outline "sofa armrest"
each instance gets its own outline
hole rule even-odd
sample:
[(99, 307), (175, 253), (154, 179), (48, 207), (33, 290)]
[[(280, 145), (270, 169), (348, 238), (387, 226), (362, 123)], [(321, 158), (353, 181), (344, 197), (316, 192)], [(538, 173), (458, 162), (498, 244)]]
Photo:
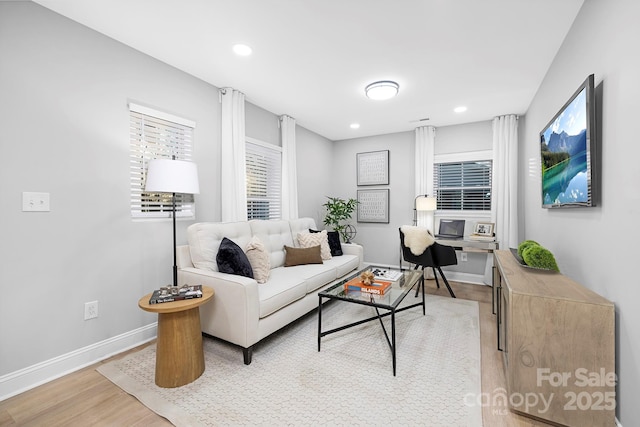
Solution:
[(259, 310), (259, 303), (258, 284), (254, 279), (230, 274), (199, 269), (190, 267), (178, 270), (178, 284), (200, 284), (213, 288), (215, 292), (212, 302), (202, 305), (200, 309), (202, 331), (206, 333), (244, 347), (247, 347), (254, 343), (258, 328)]
[(177, 267), (181, 269), (183, 268), (194, 267), (191, 259), (190, 250), (188, 245), (180, 245), (176, 247), (176, 255)]
[(363, 248), (361, 245), (353, 243), (341, 243), (343, 254), (356, 255), (359, 259), (359, 265), (358, 269), (362, 269), (364, 266), (364, 257)]

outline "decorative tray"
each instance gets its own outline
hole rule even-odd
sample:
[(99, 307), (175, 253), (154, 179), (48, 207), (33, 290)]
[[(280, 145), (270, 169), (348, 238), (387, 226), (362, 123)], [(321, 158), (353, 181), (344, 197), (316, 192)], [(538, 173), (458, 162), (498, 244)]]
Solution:
[(512, 254), (518, 263), (523, 267), (539, 271), (544, 272), (556, 273), (556, 271), (554, 270), (538, 267), (531, 266), (526, 264), (524, 260), (518, 255), (518, 250), (515, 248), (509, 248)]

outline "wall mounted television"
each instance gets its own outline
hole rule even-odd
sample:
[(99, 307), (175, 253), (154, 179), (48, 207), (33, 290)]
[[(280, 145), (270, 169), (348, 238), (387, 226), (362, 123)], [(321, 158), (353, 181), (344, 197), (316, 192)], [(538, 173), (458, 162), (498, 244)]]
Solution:
[(540, 133), (540, 145), (542, 172), (542, 208), (587, 207), (595, 206), (597, 193), (595, 176), (596, 166), (596, 135), (594, 74), (588, 76), (566, 103)]

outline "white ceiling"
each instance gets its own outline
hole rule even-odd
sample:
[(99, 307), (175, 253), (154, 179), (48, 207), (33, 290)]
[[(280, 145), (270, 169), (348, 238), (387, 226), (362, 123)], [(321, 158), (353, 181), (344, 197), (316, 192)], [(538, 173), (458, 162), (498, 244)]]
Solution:
[[(525, 113), (547, 70), (582, 5), (582, 0), (219, 0), (34, 0), (44, 6), (218, 87), (232, 87), (244, 92), (248, 101), (276, 114), (287, 114), (295, 118), (298, 124), (332, 140), (407, 131), (421, 125), (441, 126), (487, 120), (497, 115)], [(394, 80), (400, 84), (400, 95), (389, 101), (375, 101), (364, 97), (364, 87), (375, 80)], [(237, 57), (230, 48), (237, 43), (246, 43), (254, 49), (251, 57)], [(469, 107), (465, 113), (454, 113), (452, 109), (461, 105)], [(361, 123), (358, 130), (349, 129), (352, 122)]]

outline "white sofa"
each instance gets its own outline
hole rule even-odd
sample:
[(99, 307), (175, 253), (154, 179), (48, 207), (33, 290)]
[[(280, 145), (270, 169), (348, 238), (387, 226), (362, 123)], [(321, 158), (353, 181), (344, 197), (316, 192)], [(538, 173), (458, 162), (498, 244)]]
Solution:
[[(256, 220), (228, 223), (195, 223), (188, 227), (188, 245), (177, 247), (178, 284), (200, 284), (212, 287), (215, 291), (214, 300), (200, 307), (202, 332), (243, 347), (244, 364), (251, 363), (253, 345), (317, 307), (318, 301), (317, 293), (363, 267), (363, 248), (359, 245), (342, 243), (343, 255), (324, 260), (322, 264), (313, 264), (284, 267), (285, 255), (284, 246), (298, 247), (297, 234), (316, 228), (315, 222), (311, 217), (291, 220)], [(271, 267), (268, 282), (260, 284), (252, 278), (220, 272), (217, 267), (216, 256), (222, 239), (226, 237), (244, 249), (255, 234), (264, 244), (269, 254)]]

